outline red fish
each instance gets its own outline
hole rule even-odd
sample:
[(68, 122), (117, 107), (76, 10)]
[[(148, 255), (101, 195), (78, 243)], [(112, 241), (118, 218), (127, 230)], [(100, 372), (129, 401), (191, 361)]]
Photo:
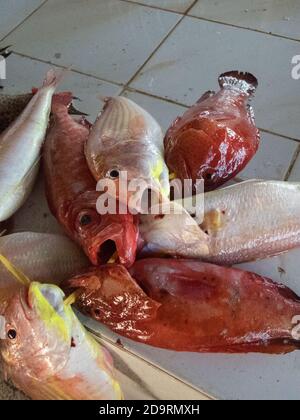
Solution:
[(289, 289), (270, 280), (251, 273), (235, 269), (220, 267), (191, 260), (148, 259), (136, 262), (129, 272), (123, 267), (116, 265), (97, 267), (84, 275), (80, 275), (63, 283), (63, 288), (69, 293), (77, 289), (79, 297), (77, 304), (82, 312), (104, 324), (119, 334), (134, 340), (157, 347), (178, 351), (222, 353), (244, 353), (255, 352), (279, 354), (291, 352), (300, 348), (300, 336), (294, 325), (300, 313), (300, 299)]
[(258, 150), (260, 139), (260, 134), (255, 124), (253, 108), (248, 105), (249, 100), (254, 94), (258, 85), (257, 79), (252, 74), (233, 71), (219, 76), (219, 82), (221, 89), (218, 93), (208, 92), (192, 107), (181, 117), (177, 118), (166, 134), (165, 141), (165, 152), (166, 160), (170, 170), (178, 179), (193, 179), (194, 187), (197, 180), (204, 179), (206, 191), (212, 190), (225, 183), (242, 171)]
[(84, 155), (84, 146), (89, 134), (90, 125), (86, 120), (76, 121), (69, 115), (67, 105), (58, 101), (54, 101), (52, 109), (54, 120), (44, 146), (44, 166), (46, 177), (46, 189), (49, 205), (53, 214), (64, 227), (69, 236), (81, 245), (89, 258), (94, 265), (107, 262), (117, 250), (120, 262), (128, 267), (134, 262), (136, 254), (138, 231), (137, 225), (131, 215), (111, 215), (101, 216), (96, 210), (96, 204), (99, 194), (96, 190), (96, 182), (90, 173)]

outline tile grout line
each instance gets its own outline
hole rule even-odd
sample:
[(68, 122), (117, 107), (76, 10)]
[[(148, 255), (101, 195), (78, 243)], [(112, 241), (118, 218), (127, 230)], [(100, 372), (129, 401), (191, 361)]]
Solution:
[(271, 36), (296, 42), (300, 42), (300, 40), (296, 38), (291, 37), (261, 30), (244, 26), (233, 24), (234, 23), (223, 22), (219, 20), (216, 20), (190, 14), (187, 13), (193, 8), (197, 1), (197, 0), (190, 6), (186, 12), (180, 12), (152, 5), (145, 4), (138, 2), (134, 2), (131, 0), (118, 0), (128, 3), (133, 4), (152, 9), (159, 10), (166, 12), (178, 14), (189, 17), (199, 20), (231, 27), (234, 28), (241, 29)]
[(283, 138), (284, 139), (296, 142), (298, 142), (299, 144), (300, 140), (299, 138), (295, 138), (282, 134), (277, 133), (267, 129), (260, 128), (258, 127), (260, 131), (261, 131), (265, 133), (278, 136)]
[[(119, 95), (123, 95), (127, 91), (132, 93), (136, 93), (169, 103), (173, 105), (179, 106), (189, 110), (190, 106), (180, 102), (178, 102), (169, 98), (161, 97), (143, 90), (135, 88), (129, 86), (130, 81), (124, 85), (123, 83), (118, 82), (100, 77), (74, 69), (69, 70), (73, 73), (78, 74), (92, 78), (101, 82), (108, 83), (118, 87), (122, 89)], [(13, 54), (22, 57), (45, 64), (49, 64), (58, 68), (64, 69), (68, 69), (68, 67), (49, 61), (41, 59), (24, 54), (14, 51)], [(269, 134), (277, 136), (287, 140), (296, 142), (300, 144), (300, 139), (295, 138), (269, 130), (258, 127), (260, 131)], [(141, 69), (145, 66), (143, 65)]]
[(234, 24), (217, 20), (197, 16), (193, 15), (187, 15), (190, 17), (199, 20), (208, 22), (222, 25), (238, 29), (242, 29), (244, 30), (267, 35), (272, 37), (279, 38), (296, 42), (300, 43), (300, 39), (289, 37), (290, 36), (281, 35), (271, 32), (269, 32), (253, 28), (251, 28)]
[[(35, 57), (30, 56), (19, 52), (13, 51), (13, 54), (20, 57), (27, 58), (31, 60), (39, 62), (44, 64), (48, 64), (54, 66), (58, 68), (66, 70), (70, 68), (68, 66), (55, 63)], [(80, 71), (81, 70), (73, 69), (71, 66), (70, 72), (86, 76), (107, 83), (120, 87), (123, 87), (124, 85), (123, 83), (114, 81), (96, 76), (91, 74)]]
[(48, 1), (49, 0), (44, 0), (39, 6), (28, 15), (18, 24), (10, 31), (3, 37), (0, 40), (1, 43), (3, 41), (8, 37), (16, 30), (22, 25), (31, 17), (45, 5)]
[(288, 181), (290, 177), (295, 165), (297, 160), (300, 155), (300, 145), (299, 145), (293, 157), (289, 167), (286, 174), (284, 178), (284, 181)]
[(163, 7), (146, 4), (142, 3), (138, 1), (126, 0), (118, 0), (127, 3), (129, 3), (133, 5), (136, 5), (144, 7), (151, 9), (167, 12), (177, 14), (184, 15), (185, 13), (186, 12), (181, 12), (164, 8)]
[[(168, 103), (188, 109), (190, 108), (190, 106), (180, 102), (178, 102), (169, 98), (161, 97), (157, 95), (153, 94), (150, 93), (141, 89), (135, 88), (128, 86), (124, 89), (132, 93), (136, 93), (151, 97), (151, 98), (161, 100)], [(282, 138), (288, 140), (300, 143), (300, 139), (291, 137), (286, 135), (271, 131), (272, 130), (265, 129), (258, 127), (260, 131), (269, 134), (277, 136)]]
[[(188, 13), (198, 0), (194, 0), (194, 1), (184, 14), (182, 14), (174, 13), (181, 17), (178, 21), (162, 40), (160, 42), (157, 46), (148, 57), (146, 60), (133, 75), (127, 82), (124, 86), (122, 92), (119, 94), (121, 95), (128, 89), (130, 85), (139, 74), (142, 70), (149, 62), (160, 48), (167, 40), (181, 23), (187, 15)], [(142, 5), (146, 8), (148, 6)], [(123, 0), (121, 1), (125, 1), (127, 0)]]

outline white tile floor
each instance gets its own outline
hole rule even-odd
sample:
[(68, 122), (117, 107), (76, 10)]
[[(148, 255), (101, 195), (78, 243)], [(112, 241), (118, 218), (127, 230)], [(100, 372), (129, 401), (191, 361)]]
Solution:
[[(11, 93), (28, 91), (32, 85), (38, 85), (49, 65), (63, 67), (72, 66), (73, 70), (65, 80), (62, 88), (72, 89), (84, 101), (77, 106), (95, 118), (101, 106), (96, 96), (125, 94), (152, 112), (165, 130), (176, 116), (182, 113), (207, 90), (217, 88), (217, 75), (226, 70), (237, 69), (251, 71), (259, 77), (260, 85), (254, 103), (259, 127), (263, 128), (261, 149), (254, 160), (241, 175), (242, 179), (263, 178), (300, 180), (300, 157), (296, 159), (300, 143), (300, 120), (299, 115), (300, 81), (291, 79), (292, 57), (300, 54), (300, 0), (213, 0), (32, 0), (0, 0), (0, 46), (11, 44), (16, 53), (7, 60), (7, 80), (3, 82), (6, 91)], [(248, 356), (207, 356), (167, 352), (125, 341), (127, 348), (195, 387), (218, 398), (298, 398), (300, 385), (300, 355), (295, 353), (286, 357)], [(277, 258), (245, 266), (287, 284), (300, 294), (299, 271), (299, 250)], [(277, 267), (283, 267), (287, 274), (280, 275)], [(30, 205), (22, 211), (29, 217)]]

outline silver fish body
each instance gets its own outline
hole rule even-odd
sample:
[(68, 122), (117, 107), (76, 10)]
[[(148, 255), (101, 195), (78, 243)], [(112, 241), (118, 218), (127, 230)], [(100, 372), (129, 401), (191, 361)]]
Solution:
[[(263, 259), (277, 255), (300, 246), (300, 184), (276, 181), (269, 181), (251, 180), (222, 189), (204, 194), (203, 221), (198, 226), (199, 232), (194, 227), (187, 236), (184, 229), (177, 228), (185, 222), (191, 227), (194, 220), (191, 215), (189, 220), (185, 213), (181, 216), (181, 222), (177, 221), (179, 216), (166, 215), (158, 221), (151, 216), (144, 216), (141, 220), (141, 228), (142, 236), (146, 239), (143, 252), (149, 255), (156, 254), (153, 250), (160, 249), (160, 254), (174, 255), (173, 250), (178, 248), (180, 257), (191, 258), (197, 258), (220, 265), (231, 265)], [(195, 209), (191, 200), (185, 200), (185, 208), (190, 215), (194, 213), (201, 214), (201, 209)], [(154, 236), (159, 221), (159, 233)], [(167, 242), (168, 238), (173, 238), (173, 243)], [(203, 204), (203, 199), (198, 201)]]
[(175, 257), (181, 257), (198, 258), (200, 254), (202, 256), (208, 255), (209, 251), (208, 244), (208, 239), (205, 233), (199, 227), (197, 223), (179, 203), (172, 202), (161, 205), (160, 211), (155, 212), (153, 207), (152, 212), (157, 214), (140, 215), (140, 227), (139, 225), (141, 243), (143, 244), (142, 248), (141, 255), (145, 255), (158, 256), (166, 254)]
[(280, 254), (296, 247), (300, 246), (300, 184), (276, 181), (267, 181), (251, 180), (220, 190), (205, 194), (205, 214), (202, 229), (208, 232), (210, 245), (210, 251), (208, 261), (220, 264), (229, 265), (262, 259)]
[(18, 210), (25, 201), (30, 193), (37, 174), (41, 148), (44, 140), (48, 124), (51, 107), (52, 98), (59, 80), (55, 75), (53, 71), (49, 71), (43, 86), (33, 97), (25, 109), (17, 119), (0, 136), (0, 222), (8, 219)]

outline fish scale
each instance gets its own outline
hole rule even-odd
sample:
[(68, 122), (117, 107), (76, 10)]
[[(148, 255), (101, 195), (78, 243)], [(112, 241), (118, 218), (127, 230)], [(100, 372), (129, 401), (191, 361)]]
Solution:
[(1, 198), (0, 205), (0, 222), (7, 220), (20, 208), (27, 198), (32, 189), (38, 170), (38, 163), (42, 145), (45, 138), (51, 108), (52, 98), (62, 75), (58, 76), (52, 70), (47, 73), (47, 75), (43, 85), (32, 98), (26, 107), (16, 120), (0, 135), (0, 194)]
[[(195, 208), (192, 199), (185, 199), (185, 207), (179, 215), (166, 214), (159, 218), (152, 215), (143, 215), (140, 220), (140, 233), (144, 242), (141, 254), (146, 256), (169, 255), (185, 258), (196, 258), (222, 265), (232, 265), (271, 257), (287, 251), (300, 245), (300, 184), (284, 182), (251, 180), (222, 189), (207, 193), (198, 197), (199, 208)], [(200, 225), (194, 215), (204, 215)], [(183, 203), (177, 202), (178, 207)]]
[(300, 245), (300, 184), (271, 181), (248, 181), (237, 185), (206, 194), (205, 199), (205, 214), (215, 210), (225, 211), (224, 220), (224, 225), (211, 234), (211, 243), (209, 261), (228, 265), (258, 259), (279, 254)]

